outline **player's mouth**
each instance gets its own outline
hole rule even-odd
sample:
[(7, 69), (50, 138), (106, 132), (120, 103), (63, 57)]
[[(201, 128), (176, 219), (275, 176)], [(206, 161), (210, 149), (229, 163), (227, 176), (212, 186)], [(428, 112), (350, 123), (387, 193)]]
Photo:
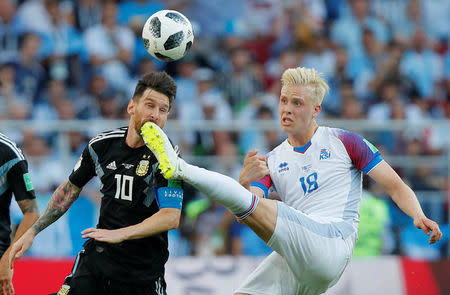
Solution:
[(282, 117), (281, 121), (281, 125), (284, 126), (290, 126), (294, 124), (292, 123), (294, 123), (292, 119), (286, 117)]

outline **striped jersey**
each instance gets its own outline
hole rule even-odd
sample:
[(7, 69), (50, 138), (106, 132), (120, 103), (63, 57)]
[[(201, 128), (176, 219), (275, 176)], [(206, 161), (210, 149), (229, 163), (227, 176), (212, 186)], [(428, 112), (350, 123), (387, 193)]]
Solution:
[[(157, 159), (145, 145), (138, 148), (131, 148), (126, 143), (128, 128), (124, 127), (99, 134), (88, 143), (68, 179), (75, 185), (82, 188), (91, 178), (97, 176), (101, 183), (100, 192), (102, 196), (99, 220), (96, 228), (109, 229), (116, 229), (138, 224), (159, 211), (159, 207), (155, 198), (155, 189), (161, 187), (167, 187), (167, 182), (159, 171)], [(162, 233), (139, 239), (127, 240), (117, 244), (104, 243), (89, 239), (84, 245), (86, 252), (94, 266), (103, 276), (130, 283), (147, 284), (153, 280), (164, 275), (164, 266), (169, 256), (167, 232)]]
[(0, 132), (0, 257), (10, 245), (10, 236), (11, 232), (10, 225), (10, 213), (9, 209), (11, 202), (13, 193), (16, 201), (35, 198), (34, 190), (28, 171), (28, 164), (22, 152), (11, 139)]
[(346, 231), (356, 231), (359, 220), (359, 210), (362, 192), (362, 172), (367, 173), (382, 161), (379, 151), (368, 141), (355, 133), (340, 129), (325, 127), (319, 127), (309, 142), (304, 147), (294, 147), (290, 145), (287, 139), (273, 150), (267, 154), (267, 163), (271, 173), (252, 185), (260, 188), (267, 194), (270, 189), (274, 189), (286, 204), (324, 222), (335, 222), (339, 224), (346, 223), (343, 227)]

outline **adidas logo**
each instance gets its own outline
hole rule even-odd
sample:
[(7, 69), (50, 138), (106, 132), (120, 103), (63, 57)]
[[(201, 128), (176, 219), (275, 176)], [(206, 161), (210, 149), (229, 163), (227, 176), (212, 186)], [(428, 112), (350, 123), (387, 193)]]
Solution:
[(110, 163), (105, 167), (108, 169), (115, 170), (117, 169), (115, 161), (114, 161)]

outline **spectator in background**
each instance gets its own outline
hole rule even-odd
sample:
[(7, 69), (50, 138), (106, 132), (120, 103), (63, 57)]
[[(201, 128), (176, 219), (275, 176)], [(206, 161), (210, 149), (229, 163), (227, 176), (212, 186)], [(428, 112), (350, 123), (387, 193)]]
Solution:
[(430, 49), (427, 43), (428, 41), (422, 29), (418, 28), (415, 31), (412, 37), (412, 48), (405, 51), (400, 63), (400, 69), (401, 73), (412, 79), (418, 87), (421, 96), (429, 99), (433, 95), (435, 83), (440, 82), (443, 77), (443, 63), (440, 57)]
[(232, 51), (231, 56), (231, 62), (232, 68), (230, 72), (226, 73), (223, 78), (221, 87), (228, 101), (232, 106), (234, 111), (238, 113), (248, 102), (253, 96), (262, 90), (262, 80), (258, 78), (254, 70), (250, 53), (242, 48), (237, 48)]
[(70, 25), (65, 22), (62, 16), (59, 0), (45, 0), (45, 8), (50, 19), (50, 30), (42, 35), (42, 44), (40, 52), (43, 59), (43, 63), (47, 69), (49, 79), (65, 81), (69, 85), (73, 87), (81, 87), (81, 78), (80, 57), (84, 50), (84, 45), (80, 34)]
[(393, 37), (396, 41), (405, 46), (409, 46), (414, 32), (418, 28), (423, 27), (423, 17), (421, 4), (421, 0), (410, 0), (405, 7), (403, 13), (402, 12), (403, 17), (397, 17), (392, 24)]
[(16, 71), (13, 63), (5, 63), (0, 65), (0, 119), (13, 120), (24, 120), (28, 118), (30, 114), (31, 110), (32, 104), (31, 100), (21, 94), (17, 88), (15, 84), (15, 76)]
[[(214, 85), (214, 73), (211, 69), (205, 68), (200, 68), (195, 71), (193, 77), (197, 84), (196, 95), (196, 99), (189, 103), (179, 104), (179, 119), (188, 127), (190, 122), (198, 120), (217, 120), (223, 122), (227, 122), (232, 120), (232, 110), (230, 106), (223, 96), (222, 92)], [(214, 131), (201, 131), (194, 134), (185, 132), (186, 136), (183, 137), (182, 144), (190, 149), (195, 148), (194, 153), (205, 154), (210, 154), (214, 152), (219, 145), (229, 143), (231, 139), (228, 132), (220, 130)]]
[(336, 57), (335, 53), (330, 47), (329, 41), (324, 32), (318, 32), (313, 35), (312, 45), (312, 49), (306, 53), (304, 58), (302, 62), (302, 66), (307, 67), (315, 67), (319, 71), (323, 73), (327, 77), (331, 77), (335, 72), (336, 61)]
[(350, 78), (354, 80), (355, 92), (357, 97), (362, 100), (368, 100), (372, 98), (373, 94), (369, 86), (370, 82), (375, 78), (378, 66), (385, 56), (384, 46), (376, 40), (374, 34), (371, 30), (366, 28), (363, 31), (362, 41), (363, 45), (362, 51), (351, 56), (348, 67), (348, 71)]
[(0, 63), (4, 62), (9, 61), (17, 60), (18, 56), (19, 48), (20, 29), (16, 13), (17, 8), (16, 1), (12, 0), (0, 0)]
[[(341, 85), (340, 92), (340, 99), (341, 105), (340, 114), (339, 118), (350, 120), (357, 119), (364, 119), (364, 114), (362, 110), (362, 105), (361, 101), (356, 98), (354, 92), (352, 83), (349, 81)], [(352, 131), (354, 130), (349, 129)]]
[(349, 50), (351, 55), (358, 54), (363, 51), (362, 45), (363, 33), (363, 29), (366, 27), (373, 31), (378, 42), (385, 44), (389, 41), (389, 32), (383, 23), (379, 21), (376, 17), (369, 15), (369, 4), (367, 0), (350, 0), (351, 10), (351, 15), (340, 17), (331, 27), (331, 39), (338, 44), (344, 46)]
[(102, 23), (87, 29), (84, 33), (84, 42), (86, 47), (90, 62), (94, 70), (99, 70), (111, 86), (118, 90), (124, 91), (128, 94), (129, 90), (130, 80), (129, 67), (133, 60), (133, 54), (135, 47), (135, 38), (133, 32), (127, 27), (119, 25), (116, 20), (117, 16), (117, 4), (113, 0), (108, 0), (103, 3)]
[(51, 31), (51, 21), (47, 11), (45, 7), (46, 3), (54, 0), (30, 0), (28, 1), (24, 1), (19, 7), (17, 12), (18, 24), (22, 32), (32, 32), (36, 34), (49, 34)]
[[(263, 155), (269, 152), (281, 142), (280, 133), (276, 130), (269, 130), (261, 131), (251, 130), (247, 130), (242, 132), (240, 137), (239, 144), (241, 150), (246, 154), (251, 150), (256, 149)], [(274, 113), (272, 108), (270, 108), (264, 104), (261, 104), (256, 110), (256, 114), (251, 118), (257, 120), (266, 120), (271, 121), (276, 119), (275, 113)], [(249, 124), (256, 124), (253, 122), (249, 121)]]
[(45, 72), (44, 68), (42, 67), (38, 58), (38, 53), (41, 43), (41, 39), (37, 34), (31, 33), (25, 33), (22, 37), (20, 48), (19, 56), (16, 67), (15, 83), (18, 89), (22, 92), (24, 96), (32, 100), (34, 105), (38, 102), (41, 89), (44, 86)]
[[(42, 95), (42, 98), (38, 104), (36, 104), (33, 110), (32, 119), (37, 121), (60, 120), (67, 116), (62, 115), (59, 111), (66, 108), (62, 105), (68, 103), (72, 104), (69, 97), (67, 92), (67, 88), (63, 81), (55, 80), (49, 80), (45, 91)], [(74, 115), (76, 110), (73, 110)], [(71, 119), (76, 116), (73, 115)]]
[(83, 32), (89, 28), (101, 23), (102, 12), (102, 8), (103, 4), (102, 1), (94, 0), (74, 0), (73, 6), (72, 6), (70, 14), (71, 14), (70, 18), (73, 20), (72, 23), (79, 31)]
[(339, 94), (340, 88), (344, 83), (349, 83), (353, 86), (353, 81), (349, 78), (348, 71), (348, 63), (349, 57), (347, 51), (343, 46), (338, 45), (334, 47), (335, 63), (335, 70), (333, 74), (329, 78), (328, 76), (329, 82), (330, 90), (328, 98), (324, 101), (322, 106), (324, 110), (324, 115), (336, 116), (340, 113), (341, 105)]
[(53, 148), (48, 143), (45, 138), (41, 137), (33, 132), (28, 131), (24, 132), (23, 151), (29, 158), (29, 165), (30, 175), (33, 180), (35, 187), (36, 194), (46, 194), (52, 192), (59, 184), (59, 183), (65, 174), (64, 167), (59, 163), (59, 159), (55, 156)]
[(425, 30), (430, 36), (439, 40), (448, 40), (450, 33), (450, 4), (448, 0), (436, 0), (432, 1), (422, 0), (421, 2), (423, 13), (424, 22), (423, 26)]

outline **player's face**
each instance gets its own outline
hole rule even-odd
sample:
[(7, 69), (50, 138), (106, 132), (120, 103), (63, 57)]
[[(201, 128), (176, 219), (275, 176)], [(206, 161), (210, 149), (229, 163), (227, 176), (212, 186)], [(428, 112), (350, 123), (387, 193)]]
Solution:
[(131, 116), (130, 120), (134, 120), (134, 125), (140, 134), (140, 129), (144, 123), (148, 122), (152, 122), (163, 128), (167, 120), (169, 112), (170, 106), (169, 98), (166, 95), (151, 89), (147, 89), (140, 98), (136, 101), (132, 98), (128, 106), (128, 112)]
[(286, 85), (282, 87), (279, 104), (279, 117), (281, 126), (284, 131), (293, 136), (307, 132), (308, 132), (309, 128), (313, 128), (315, 120), (321, 109), (321, 105), (314, 105), (310, 97), (308, 86), (304, 85)]

